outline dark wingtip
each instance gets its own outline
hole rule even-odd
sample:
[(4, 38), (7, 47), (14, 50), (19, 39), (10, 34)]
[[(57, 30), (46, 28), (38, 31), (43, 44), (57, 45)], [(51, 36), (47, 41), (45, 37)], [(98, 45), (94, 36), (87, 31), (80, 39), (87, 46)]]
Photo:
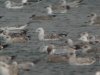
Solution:
[(0, 18), (3, 18), (5, 16), (0, 16)]
[(38, 59), (31, 61), (35, 64), (39, 63), (41, 60), (42, 59)]
[(31, 17), (28, 18), (32, 18), (36, 16), (34, 13)]
[(16, 59), (17, 56), (16, 55), (12, 55), (11, 57), (11, 61), (12, 60)]
[(54, 17), (56, 17), (56, 15), (51, 15)]
[(3, 33), (4, 31), (5, 30), (0, 30), (0, 33)]
[(31, 35), (27, 36), (29, 40), (31, 40), (31, 36), (29, 36)]
[(2, 46), (5, 48), (9, 46), (10, 45), (6, 44)]
[(66, 7), (67, 10), (70, 10), (70, 6), (68, 4)]

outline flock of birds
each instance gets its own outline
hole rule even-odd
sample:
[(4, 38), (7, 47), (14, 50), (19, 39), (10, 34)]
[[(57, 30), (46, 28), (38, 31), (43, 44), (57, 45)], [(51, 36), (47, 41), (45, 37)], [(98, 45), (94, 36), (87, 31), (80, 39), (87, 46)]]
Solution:
[[(87, 54), (93, 50), (92, 46), (97, 45), (95, 44), (100, 44), (100, 40), (99, 36), (93, 35), (87, 32), (85, 32), (81, 33), (79, 39), (78, 37), (77, 41), (73, 41), (71, 38), (67, 38), (67, 34), (58, 34), (54, 33), (50, 34), (45, 33), (44, 29), (41, 27), (40, 27), (36, 29), (36, 33), (38, 33), (38, 37), (39, 41), (43, 43), (43, 47), (39, 49), (41, 50), (40, 51), (44, 53), (44, 52), (48, 54), (47, 59), (49, 62), (67, 62), (71, 65), (83, 66), (86, 65), (91, 65), (96, 62), (96, 58), (91, 56), (92, 57), (86, 56), (82, 57), (78, 55)], [(17, 27), (1, 27), (0, 30), (0, 49), (3, 49), (7, 47), (11, 44), (16, 43), (24, 43), (31, 39), (27, 32), (28, 31), (27, 26), (28, 28), (28, 24), (25, 25)], [(0, 75), (17, 75), (19, 74), (19, 70), (24, 70), (29, 71), (35, 64), (36, 63), (28, 61), (30, 62), (17, 63), (17, 61), (14, 61), (15, 57), (16, 56), (0, 56)], [(76, 0), (72, 2), (66, 2), (66, 0), (60, 0), (60, 2), (58, 4), (54, 5), (51, 4), (46, 7), (47, 13), (47, 15), (40, 16), (34, 15), (33, 15), (29, 18), (32, 18), (34, 20), (50, 20), (56, 17), (56, 13), (60, 13), (62, 14), (67, 13), (68, 10), (75, 7), (79, 7), (80, 3), (84, 0)], [(24, 7), (29, 2), (26, 0), (22, 0), (22, 2), (20, 3), (16, 3), (9, 0), (7, 0), (5, 3), (5, 7), (9, 9), (20, 9)], [(100, 25), (100, 18), (96, 13), (92, 13), (89, 17), (91, 17), (89, 24), (90, 25)], [(65, 39), (66, 37), (67, 39), (63, 45), (51, 44), (52, 43), (47, 44), (44, 42), (53, 41), (61, 41)], [(96, 74), (96, 75), (100, 75), (100, 74), (99, 70)]]

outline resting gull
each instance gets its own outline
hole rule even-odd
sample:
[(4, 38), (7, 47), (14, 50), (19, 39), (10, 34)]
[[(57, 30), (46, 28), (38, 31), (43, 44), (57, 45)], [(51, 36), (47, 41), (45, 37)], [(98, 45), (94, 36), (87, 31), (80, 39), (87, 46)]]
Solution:
[(89, 65), (93, 64), (96, 60), (95, 58), (91, 57), (76, 57), (76, 51), (76, 50), (72, 52), (74, 53), (71, 53), (67, 56), (69, 56), (69, 64), (71, 65), (75, 65), (80, 66)]
[[(5, 2), (5, 7), (9, 9), (19, 9), (23, 8), (23, 3), (16, 3), (12, 1), (8, 0)], [(24, 1), (25, 0), (21, 1), (24, 2)]]
[(45, 32), (43, 28), (41, 27), (40, 27), (36, 29), (36, 32), (38, 32), (38, 38), (40, 41), (44, 41), (55, 40), (59, 40), (66, 36), (65, 34), (59, 35), (61, 34), (56, 34), (54, 33), (50, 35), (49, 34), (45, 34)]
[(90, 22), (89, 26), (90, 25), (100, 25), (100, 16), (95, 13), (92, 13), (91, 16), (88, 17), (91, 17)]
[(24, 26), (16, 27), (7, 27), (9, 26), (5, 27), (1, 27), (0, 29), (3, 30), (23, 30), (29, 25), (22, 25)]

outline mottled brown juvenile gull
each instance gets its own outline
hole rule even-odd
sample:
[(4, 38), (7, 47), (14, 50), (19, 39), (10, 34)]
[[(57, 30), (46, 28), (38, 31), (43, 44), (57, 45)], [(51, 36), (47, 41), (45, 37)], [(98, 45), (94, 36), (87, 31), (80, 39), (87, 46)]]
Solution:
[(41, 27), (40, 27), (36, 29), (36, 32), (38, 32), (38, 38), (40, 41), (44, 41), (55, 40), (59, 40), (63, 38), (64, 36), (65, 35), (54, 34), (56, 33), (50, 34), (45, 34), (45, 32), (43, 28)]

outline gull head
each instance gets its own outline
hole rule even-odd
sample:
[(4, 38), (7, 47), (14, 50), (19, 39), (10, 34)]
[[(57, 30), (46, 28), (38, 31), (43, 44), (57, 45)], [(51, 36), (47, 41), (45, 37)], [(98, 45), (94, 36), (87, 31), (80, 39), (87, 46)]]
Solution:
[(79, 40), (85, 42), (89, 42), (88, 38), (85, 36), (83, 36), (79, 38)]
[(22, 0), (23, 5), (25, 3), (27, 3), (27, 0)]
[(67, 41), (66, 41), (69, 46), (73, 46), (74, 44), (73, 40), (69, 38), (68, 37)]
[(52, 5), (50, 5), (46, 7), (47, 11), (48, 16), (49, 15), (52, 15), (53, 14)]
[(91, 49), (91, 46), (87, 45), (83, 45), (85, 46), (82, 46), (82, 49), (88, 50)]
[(85, 42), (89, 42), (88, 38), (89, 36), (90, 35), (86, 32), (80, 34), (81, 37), (78, 39)]
[(84, 36), (88, 37), (89, 36), (88, 32), (84, 32), (80, 34), (80, 36)]
[(55, 49), (55, 46), (53, 45), (49, 45), (47, 49), (47, 53), (49, 54), (53, 54), (55, 51), (54, 47)]
[(77, 50), (74, 50), (68, 53), (68, 57), (76, 56), (77, 52)]
[(93, 12), (91, 14), (86, 17), (97, 17), (97, 14)]
[(9, 0), (5, 2), (6, 7), (11, 6), (11, 0), (10, 2)]
[(38, 33), (43, 32), (44, 32), (44, 30), (41, 26), (40, 28), (38, 28), (37, 27), (36, 32), (40, 32)]
[(91, 13), (91, 17), (97, 16), (97, 14), (95, 13)]

